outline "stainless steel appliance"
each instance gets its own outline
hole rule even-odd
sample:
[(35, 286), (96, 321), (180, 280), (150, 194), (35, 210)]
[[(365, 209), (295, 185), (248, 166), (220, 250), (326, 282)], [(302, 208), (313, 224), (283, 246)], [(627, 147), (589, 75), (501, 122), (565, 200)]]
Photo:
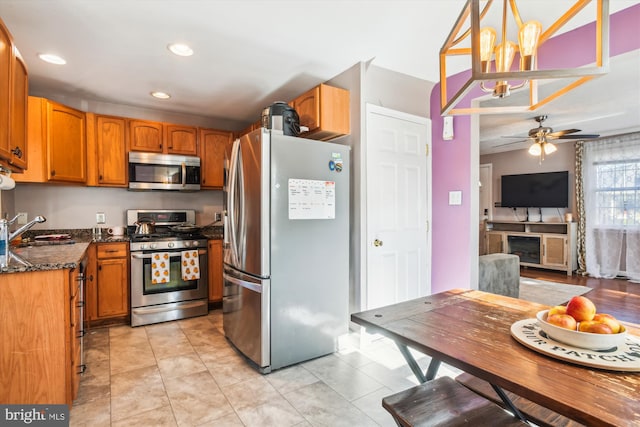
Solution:
[[(175, 229), (182, 225), (195, 223), (195, 210), (127, 210), (127, 227), (130, 240), (131, 326), (138, 326), (208, 314), (208, 289), (207, 238), (195, 227), (183, 227), (191, 232), (176, 232)], [(184, 280), (182, 273), (182, 263), (186, 254), (197, 250), (199, 278), (194, 280)], [(168, 280), (163, 283), (154, 283), (152, 275), (155, 271), (151, 264), (156, 256), (160, 257), (166, 255), (168, 259), (166, 266)], [(144, 221), (152, 221), (155, 225), (152, 233), (136, 233), (137, 224)]]
[(228, 154), (225, 190), (225, 228), (223, 322), (225, 335), (236, 348), (257, 365), (263, 373), (334, 352), (337, 348), (337, 338), (348, 330), (349, 249), (349, 147), (284, 135), (278, 131), (261, 128), (237, 140)]
[(200, 158), (196, 156), (170, 155), (166, 154), (134, 152), (130, 152), (128, 160), (129, 172), (129, 189), (136, 190), (168, 190), (195, 191), (200, 189), (200, 176), (201, 172), (200, 163)]

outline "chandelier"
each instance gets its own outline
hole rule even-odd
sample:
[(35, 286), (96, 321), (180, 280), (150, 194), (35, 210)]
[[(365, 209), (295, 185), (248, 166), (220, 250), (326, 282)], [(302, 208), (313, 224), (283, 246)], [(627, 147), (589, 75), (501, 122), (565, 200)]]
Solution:
[[(535, 19), (523, 21), (515, 0), (503, 0), (499, 32), (485, 22), (489, 20), (493, 0), (468, 0), (440, 51), (441, 115), (472, 114), (519, 113), (534, 110), (593, 78), (606, 74), (609, 66), (609, 0), (596, 0), (596, 35), (594, 43), (596, 57), (594, 66), (564, 69), (538, 69), (538, 50), (546, 41), (589, 4), (593, 0), (578, 0), (546, 29)], [(481, 90), (499, 98), (510, 97), (511, 91), (529, 86), (528, 104), (521, 105), (456, 108), (457, 104), (478, 84)], [(449, 100), (448, 94), (446, 68), (448, 57), (471, 56), (471, 76)], [(570, 80), (568, 84), (541, 99), (538, 93), (538, 80)], [(511, 24), (517, 31), (517, 43), (508, 39)], [(517, 70), (511, 70), (517, 53), (519, 58)], [(563, 2), (557, 2), (559, 9)], [(470, 46), (460, 46), (464, 42)]]

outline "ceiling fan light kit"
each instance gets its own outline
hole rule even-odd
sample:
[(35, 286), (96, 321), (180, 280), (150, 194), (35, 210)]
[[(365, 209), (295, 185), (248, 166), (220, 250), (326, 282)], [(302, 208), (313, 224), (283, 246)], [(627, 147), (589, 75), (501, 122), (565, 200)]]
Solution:
[(596, 134), (574, 134), (581, 131), (578, 129), (567, 129), (554, 132), (551, 127), (543, 126), (543, 122), (547, 119), (547, 115), (541, 115), (534, 118), (539, 124), (537, 128), (530, 129), (528, 133), (528, 137), (533, 140), (533, 144), (529, 147), (528, 152), (530, 155), (539, 156), (539, 162), (541, 165), (545, 155), (549, 155), (557, 151), (556, 145), (548, 141), (548, 139), (590, 139), (600, 137)]
[[(578, 0), (544, 31), (540, 22), (535, 19), (523, 22), (515, 0), (502, 0), (502, 16), (499, 41), (496, 29), (486, 25), (481, 27), (491, 8), (494, 0), (468, 0), (440, 51), (441, 115), (520, 113), (535, 110), (587, 81), (607, 73), (609, 66), (609, 0), (582, 0)], [(597, 3), (595, 10), (596, 34), (594, 43), (596, 57), (594, 66), (560, 69), (538, 69), (538, 49), (549, 39), (592, 1)], [(495, 98), (504, 98), (509, 96), (512, 90), (516, 90), (525, 86), (529, 87), (529, 103), (525, 105), (455, 108), (458, 104), (477, 84), (483, 91), (492, 93)], [(471, 77), (449, 98), (446, 69), (447, 57), (462, 56), (471, 56)], [(568, 81), (567, 85), (541, 99), (538, 95), (538, 80), (555, 80)], [(518, 44), (507, 39), (509, 10), (518, 31)], [(519, 53), (519, 70), (511, 71), (516, 52)], [(468, 46), (459, 46), (464, 41)]]

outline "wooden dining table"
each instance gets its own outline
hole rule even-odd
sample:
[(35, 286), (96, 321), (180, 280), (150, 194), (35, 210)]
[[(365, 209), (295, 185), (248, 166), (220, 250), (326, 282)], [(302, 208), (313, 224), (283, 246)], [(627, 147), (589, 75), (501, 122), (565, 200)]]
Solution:
[[(640, 372), (597, 367), (572, 362), (538, 351), (516, 339), (512, 333), (512, 326), (526, 319), (535, 319), (536, 313), (550, 307), (533, 302), (469, 289), (455, 289), (395, 304), (352, 314), (350, 320), (366, 328), (367, 332), (378, 333), (395, 341), (419, 381), (423, 382), (436, 376), (438, 366), (442, 362), (485, 380), (499, 390), (507, 390), (576, 421), (589, 426), (640, 426)], [(640, 361), (640, 339), (640, 325), (625, 323), (628, 333), (632, 336), (631, 345), (624, 357), (635, 363)], [(414, 349), (433, 358), (427, 372), (423, 373), (408, 349)]]

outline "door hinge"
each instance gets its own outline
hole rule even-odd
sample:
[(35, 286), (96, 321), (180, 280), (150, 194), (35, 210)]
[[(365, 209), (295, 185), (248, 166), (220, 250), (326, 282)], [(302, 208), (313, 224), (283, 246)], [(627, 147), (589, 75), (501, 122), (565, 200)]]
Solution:
[(428, 158), (429, 154), (429, 146), (427, 143), (425, 146), (425, 154)]
[(426, 222), (426, 231), (427, 233), (430, 232), (430, 224), (428, 220)]

